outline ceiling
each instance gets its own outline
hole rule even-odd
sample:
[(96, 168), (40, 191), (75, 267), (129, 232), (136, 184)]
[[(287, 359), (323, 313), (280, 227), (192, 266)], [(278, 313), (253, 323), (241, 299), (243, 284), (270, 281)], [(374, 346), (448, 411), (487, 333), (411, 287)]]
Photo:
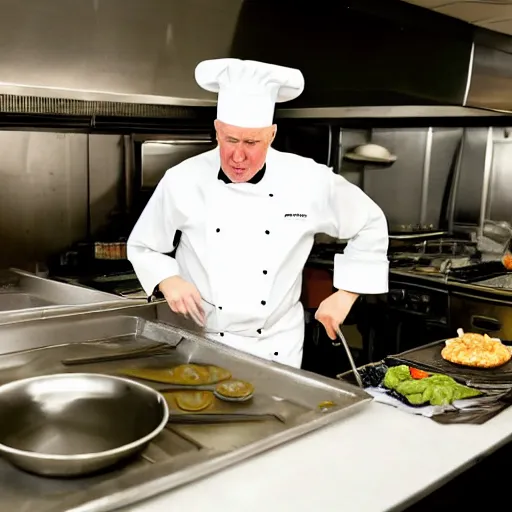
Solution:
[(466, 21), (475, 25), (506, 34), (512, 35), (512, 0), (407, 0), (403, 0), (409, 3), (428, 8), (434, 11)]

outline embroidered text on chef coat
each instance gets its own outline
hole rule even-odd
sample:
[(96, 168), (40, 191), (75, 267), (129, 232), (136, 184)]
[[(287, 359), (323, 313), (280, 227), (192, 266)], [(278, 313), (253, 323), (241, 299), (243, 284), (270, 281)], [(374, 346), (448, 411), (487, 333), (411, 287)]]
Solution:
[(283, 216), (286, 218), (293, 218), (304, 219), (308, 217), (309, 216), (305, 213), (287, 213)]

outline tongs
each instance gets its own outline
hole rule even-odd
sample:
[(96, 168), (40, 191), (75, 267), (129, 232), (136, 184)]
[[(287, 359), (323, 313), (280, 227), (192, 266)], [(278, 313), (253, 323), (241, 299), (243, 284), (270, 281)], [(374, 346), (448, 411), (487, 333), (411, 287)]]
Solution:
[(105, 354), (68, 358), (61, 360), (61, 363), (66, 366), (93, 364), (115, 361), (162, 355), (166, 355), (176, 347), (164, 342), (157, 342), (146, 346), (126, 349), (120, 351), (112, 354)]
[[(343, 334), (342, 334), (341, 330), (338, 325), (335, 330), (337, 335), (341, 340), (350, 363), (352, 371), (355, 377), (358, 384), (361, 388), (364, 388), (362, 380), (354, 362), (349, 346)], [(336, 345), (335, 343), (332, 344)]]

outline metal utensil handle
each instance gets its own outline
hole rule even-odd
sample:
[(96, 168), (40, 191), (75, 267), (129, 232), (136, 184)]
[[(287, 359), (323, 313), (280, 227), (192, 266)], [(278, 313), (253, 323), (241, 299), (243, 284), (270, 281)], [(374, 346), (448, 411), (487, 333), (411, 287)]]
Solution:
[(339, 327), (336, 328), (336, 333), (342, 342), (350, 363), (353, 372), (357, 382), (360, 387), (363, 388), (363, 383), (361, 378), (358, 372), (349, 347), (347, 342)]
[(89, 364), (122, 360), (125, 359), (130, 359), (157, 355), (166, 354), (176, 347), (163, 342), (158, 342), (144, 347), (126, 350), (111, 354), (94, 355), (74, 358), (68, 358), (61, 360), (61, 363), (66, 366)]

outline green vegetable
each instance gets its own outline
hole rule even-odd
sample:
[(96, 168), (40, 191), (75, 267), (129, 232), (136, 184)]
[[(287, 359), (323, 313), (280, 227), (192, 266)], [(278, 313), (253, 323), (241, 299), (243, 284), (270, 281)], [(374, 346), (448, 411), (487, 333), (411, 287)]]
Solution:
[(395, 389), (398, 384), (402, 381), (408, 380), (412, 380), (408, 366), (404, 365), (400, 365), (388, 369), (383, 382), (385, 387), (389, 389)]
[(398, 393), (406, 398), (408, 402), (414, 405), (429, 404), (434, 406), (447, 405), (452, 403), (457, 400), (479, 396), (480, 392), (457, 383), (454, 379), (448, 376), (439, 374), (433, 374), (428, 377), (418, 380), (411, 377), (409, 367), (405, 365), (388, 368), (383, 383), (386, 388), (394, 390)]
[(445, 375), (437, 374), (432, 374), (429, 378), (432, 383), (438, 384), (442, 384), (444, 383), (453, 385), (454, 384), (458, 385), (457, 384), (451, 377)]
[(426, 402), (425, 401), (423, 398), (423, 395), (420, 393), (414, 393), (416, 394), (411, 394), (407, 396), (407, 399), (411, 404), (416, 405), (420, 405)]
[(399, 393), (405, 396), (406, 395), (417, 394), (421, 394), (429, 387), (429, 383), (427, 382), (427, 378), (420, 380), (411, 380), (399, 382), (395, 389)]
[(474, 389), (461, 385), (457, 385), (457, 386), (454, 390), (454, 400), (458, 400), (468, 398), (479, 396), (481, 393), (478, 391)]
[(446, 386), (442, 385), (434, 385), (432, 396), (430, 400), (430, 405), (446, 405), (450, 404), (453, 400), (453, 389), (447, 385)]
[(423, 399), (423, 403), (430, 403), (431, 398), (432, 399), (434, 388), (435, 390), (435, 386), (429, 385), (428, 384), (422, 395)]

